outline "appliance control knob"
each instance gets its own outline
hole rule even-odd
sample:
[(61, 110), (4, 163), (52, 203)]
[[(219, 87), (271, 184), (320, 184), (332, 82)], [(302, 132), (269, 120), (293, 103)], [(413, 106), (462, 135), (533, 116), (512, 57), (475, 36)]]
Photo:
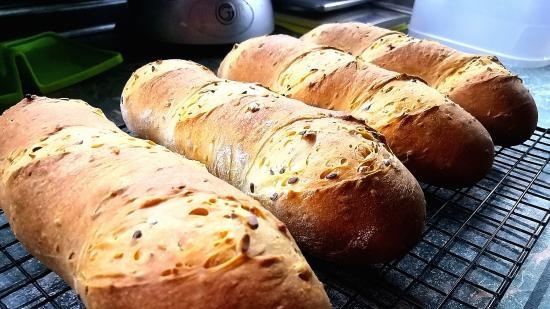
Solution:
[(207, 1), (196, 1), (189, 11), (185, 25), (192, 27), (203, 34), (215, 37), (221, 37), (236, 36), (245, 32), (250, 28), (254, 20), (254, 12), (249, 4), (244, 0), (229, 0)]

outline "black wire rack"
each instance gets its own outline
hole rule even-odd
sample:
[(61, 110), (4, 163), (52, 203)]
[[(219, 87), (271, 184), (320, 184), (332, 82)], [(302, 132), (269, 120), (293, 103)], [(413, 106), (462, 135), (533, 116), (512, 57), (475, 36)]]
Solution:
[[(483, 180), (470, 188), (448, 189), (423, 184), (428, 206), (427, 226), (421, 242), (404, 257), (389, 264), (369, 266), (358, 270), (310, 259), (313, 268), (324, 283), (334, 308), (358, 309), (369, 308), (492, 308), (496, 306), (523, 264), (536, 241), (549, 221), (550, 213), (550, 130), (538, 128), (531, 138), (522, 145), (506, 148), (497, 147), (493, 168)], [(28, 253), (15, 238), (4, 215), (0, 212), (0, 308), (84, 308), (78, 297), (61, 279)]]

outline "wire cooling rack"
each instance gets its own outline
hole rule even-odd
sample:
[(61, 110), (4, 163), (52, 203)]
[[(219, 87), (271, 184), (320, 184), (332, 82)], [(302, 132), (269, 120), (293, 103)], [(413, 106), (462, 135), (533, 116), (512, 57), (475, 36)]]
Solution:
[[(446, 189), (423, 184), (428, 205), (427, 227), (421, 242), (404, 257), (389, 264), (350, 269), (313, 259), (309, 262), (325, 285), (334, 307), (350, 309), (379, 308), (493, 308), (502, 297), (549, 220), (550, 212), (550, 130), (538, 128), (531, 138), (522, 145), (506, 148), (497, 147), (494, 165), (487, 177), (472, 187), (459, 189)], [(4, 216), (0, 212), (0, 308), (83, 308), (78, 296), (56, 275), (31, 256), (15, 238)]]

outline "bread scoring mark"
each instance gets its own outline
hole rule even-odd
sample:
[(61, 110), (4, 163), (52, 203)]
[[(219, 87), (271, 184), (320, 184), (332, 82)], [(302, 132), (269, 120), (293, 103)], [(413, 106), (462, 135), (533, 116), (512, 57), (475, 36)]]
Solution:
[(291, 96), (303, 88), (312, 87), (316, 84), (321, 82), (323, 78), (331, 74), (335, 71), (350, 64), (356, 62), (355, 57), (335, 49), (323, 48), (308, 50), (292, 61), (280, 74), (275, 84), (271, 85), (277, 92)]

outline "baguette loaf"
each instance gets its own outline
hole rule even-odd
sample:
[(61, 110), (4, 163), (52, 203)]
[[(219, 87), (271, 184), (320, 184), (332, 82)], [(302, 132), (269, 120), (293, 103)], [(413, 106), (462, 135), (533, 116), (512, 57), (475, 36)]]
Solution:
[(478, 119), (491, 135), (494, 142), (500, 145), (512, 145), (521, 143), (530, 137), (537, 125), (537, 110), (533, 99), (518, 77), (512, 74), (498, 61), (496, 57), (466, 54), (432, 41), (421, 40), (409, 37), (402, 33), (360, 23), (322, 24), (303, 36), (302, 40), (324, 45), (333, 46), (358, 56), (361, 60), (372, 63), (386, 69), (419, 77), (438, 90), (446, 95)]
[(226, 78), (250, 82), (258, 82), (274, 91), (320, 107), (345, 111), (362, 120), (383, 134), (387, 138), (389, 146), (418, 179), (434, 184), (456, 186), (470, 185), (483, 177), (491, 167), (494, 147), (488, 133), (479, 122), (461, 108), (421, 81), (367, 64), (360, 67), (355, 57), (335, 49), (304, 42), (286, 35), (275, 35), (250, 39), (240, 44), (227, 55), (220, 66), (218, 74)]
[(18, 239), (38, 258), (58, 274), (80, 294), (88, 309), (103, 309), (272, 308), (331, 308), (327, 296), (283, 224), (256, 202), (233, 187), (209, 174), (204, 167), (151, 142), (130, 137), (105, 118), (101, 111), (76, 100), (62, 100), (34, 97), (25, 100), (6, 111), (0, 118), (0, 125), (4, 131), (0, 138), (0, 202)]
[(146, 65), (135, 72), (125, 86), (121, 108), (124, 119), (129, 128), (140, 136), (150, 138), (187, 157), (204, 163), (210, 172), (227, 181), (259, 201), (285, 223), (302, 248), (321, 258), (348, 263), (360, 263), (386, 261), (402, 255), (419, 240), (424, 224), (425, 213), (423, 193), (415, 179), (387, 148), (376, 132), (363, 124), (340, 113), (323, 110), (277, 95), (258, 85), (234, 82), (220, 79), (202, 65), (182, 60), (166, 60)]

